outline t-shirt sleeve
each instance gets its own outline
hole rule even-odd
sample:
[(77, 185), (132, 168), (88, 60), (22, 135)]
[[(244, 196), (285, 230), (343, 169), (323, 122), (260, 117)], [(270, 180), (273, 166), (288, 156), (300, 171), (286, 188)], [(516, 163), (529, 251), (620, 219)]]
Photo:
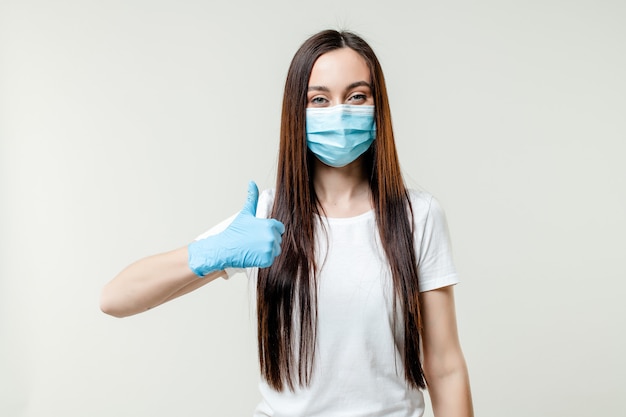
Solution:
[(453, 260), (451, 243), (445, 213), (438, 201), (431, 196), (427, 196), (421, 203), (426, 216), (416, 222), (418, 234), (416, 245), (418, 249), (418, 268), (419, 290), (422, 292), (457, 284), (459, 280)]

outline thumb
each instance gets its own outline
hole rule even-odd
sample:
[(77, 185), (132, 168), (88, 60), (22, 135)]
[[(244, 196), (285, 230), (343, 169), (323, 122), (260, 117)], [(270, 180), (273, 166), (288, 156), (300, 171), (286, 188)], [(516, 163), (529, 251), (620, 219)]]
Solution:
[(249, 214), (256, 217), (256, 209), (258, 201), (258, 197), (259, 193), (257, 185), (254, 181), (250, 181), (248, 185), (248, 193), (246, 202), (242, 210), (242, 212)]

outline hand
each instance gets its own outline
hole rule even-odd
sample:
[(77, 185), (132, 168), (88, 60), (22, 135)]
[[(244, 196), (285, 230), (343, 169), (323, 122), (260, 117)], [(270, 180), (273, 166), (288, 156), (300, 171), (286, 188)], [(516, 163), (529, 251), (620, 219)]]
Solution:
[(188, 247), (188, 263), (191, 270), (201, 278), (211, 272), (231, 268), (269, 267), (281, 251), (282, 234), (284, 233), (284, 225), (276, 219), (263, 219), (255, 217), (259, 191), (256, 184), (251, 180), (248, 187), (248, 195), (247, 200), (243, 208), (227, 229), (220, 233), (191, 243)]

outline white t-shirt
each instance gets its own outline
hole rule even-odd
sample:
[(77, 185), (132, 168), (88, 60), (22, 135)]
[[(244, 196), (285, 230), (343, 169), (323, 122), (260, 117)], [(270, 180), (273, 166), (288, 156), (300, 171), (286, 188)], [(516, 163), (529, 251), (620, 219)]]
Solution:
[[(424, 409), (422, 391), (407, 387), (401, 356), (403, 341), (401, 315), (394, 333), (392, 308), (393, 288), (391, 275), (378, 234), (374, 211), (372, 211), (350, 218), (318, 218), (316, 224), (316, 249), (319, 270), (318, 274), (317, 341), (312, 379), (308, 387), (277, 392), (262, 380), (260, 389), (263, 399), (255, 411), (254, 417), (293, 417), (297, 416), (318, 417), (420, 417)], [(453, 262), (445, 215), (437, 201), (425, 192), (410, 191), (415, 227), (414, 236), (420, 291), (427, 291), (459, 283)], [(274, 195), (271, 189), (261, 194), (257, 208), (257, 217), (266, 218), (271, 211)], [(201, 237), (215, 233), (228, 226), (230, 218)], [(257, 268), (246, 269), (249, 279), (256, 280)], [(227, 270), (229, 276), (241, 270)]]

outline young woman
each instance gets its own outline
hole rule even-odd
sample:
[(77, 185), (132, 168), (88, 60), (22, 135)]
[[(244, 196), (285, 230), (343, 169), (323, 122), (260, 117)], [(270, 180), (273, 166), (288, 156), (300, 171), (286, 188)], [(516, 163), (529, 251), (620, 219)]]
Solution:
[(243, 269), (256, 284), (256, 304), (262, 400), (254, 416), (422, 416), (424, 405), (421, 389), (428, 388), (436, 416), (473, 416), (468, 374), (457, 333), (453, 289), (458, 280), (452, 260), (444, 213), (433, 196), (405, 188), (399, 166), (383, 72), (373, 51), (363, 39), (351, 33), (326, 30), (311, 37), (296, 51), (285, 84), (276, 187), (259, 195), (255, 183), (251, 183), (243, 210), (185, 247), (143, 259), (127, 267), (102, 290), (102, 311), (120, 317), (138, 313), (194, 290), (219, 277), (225, 277)]

